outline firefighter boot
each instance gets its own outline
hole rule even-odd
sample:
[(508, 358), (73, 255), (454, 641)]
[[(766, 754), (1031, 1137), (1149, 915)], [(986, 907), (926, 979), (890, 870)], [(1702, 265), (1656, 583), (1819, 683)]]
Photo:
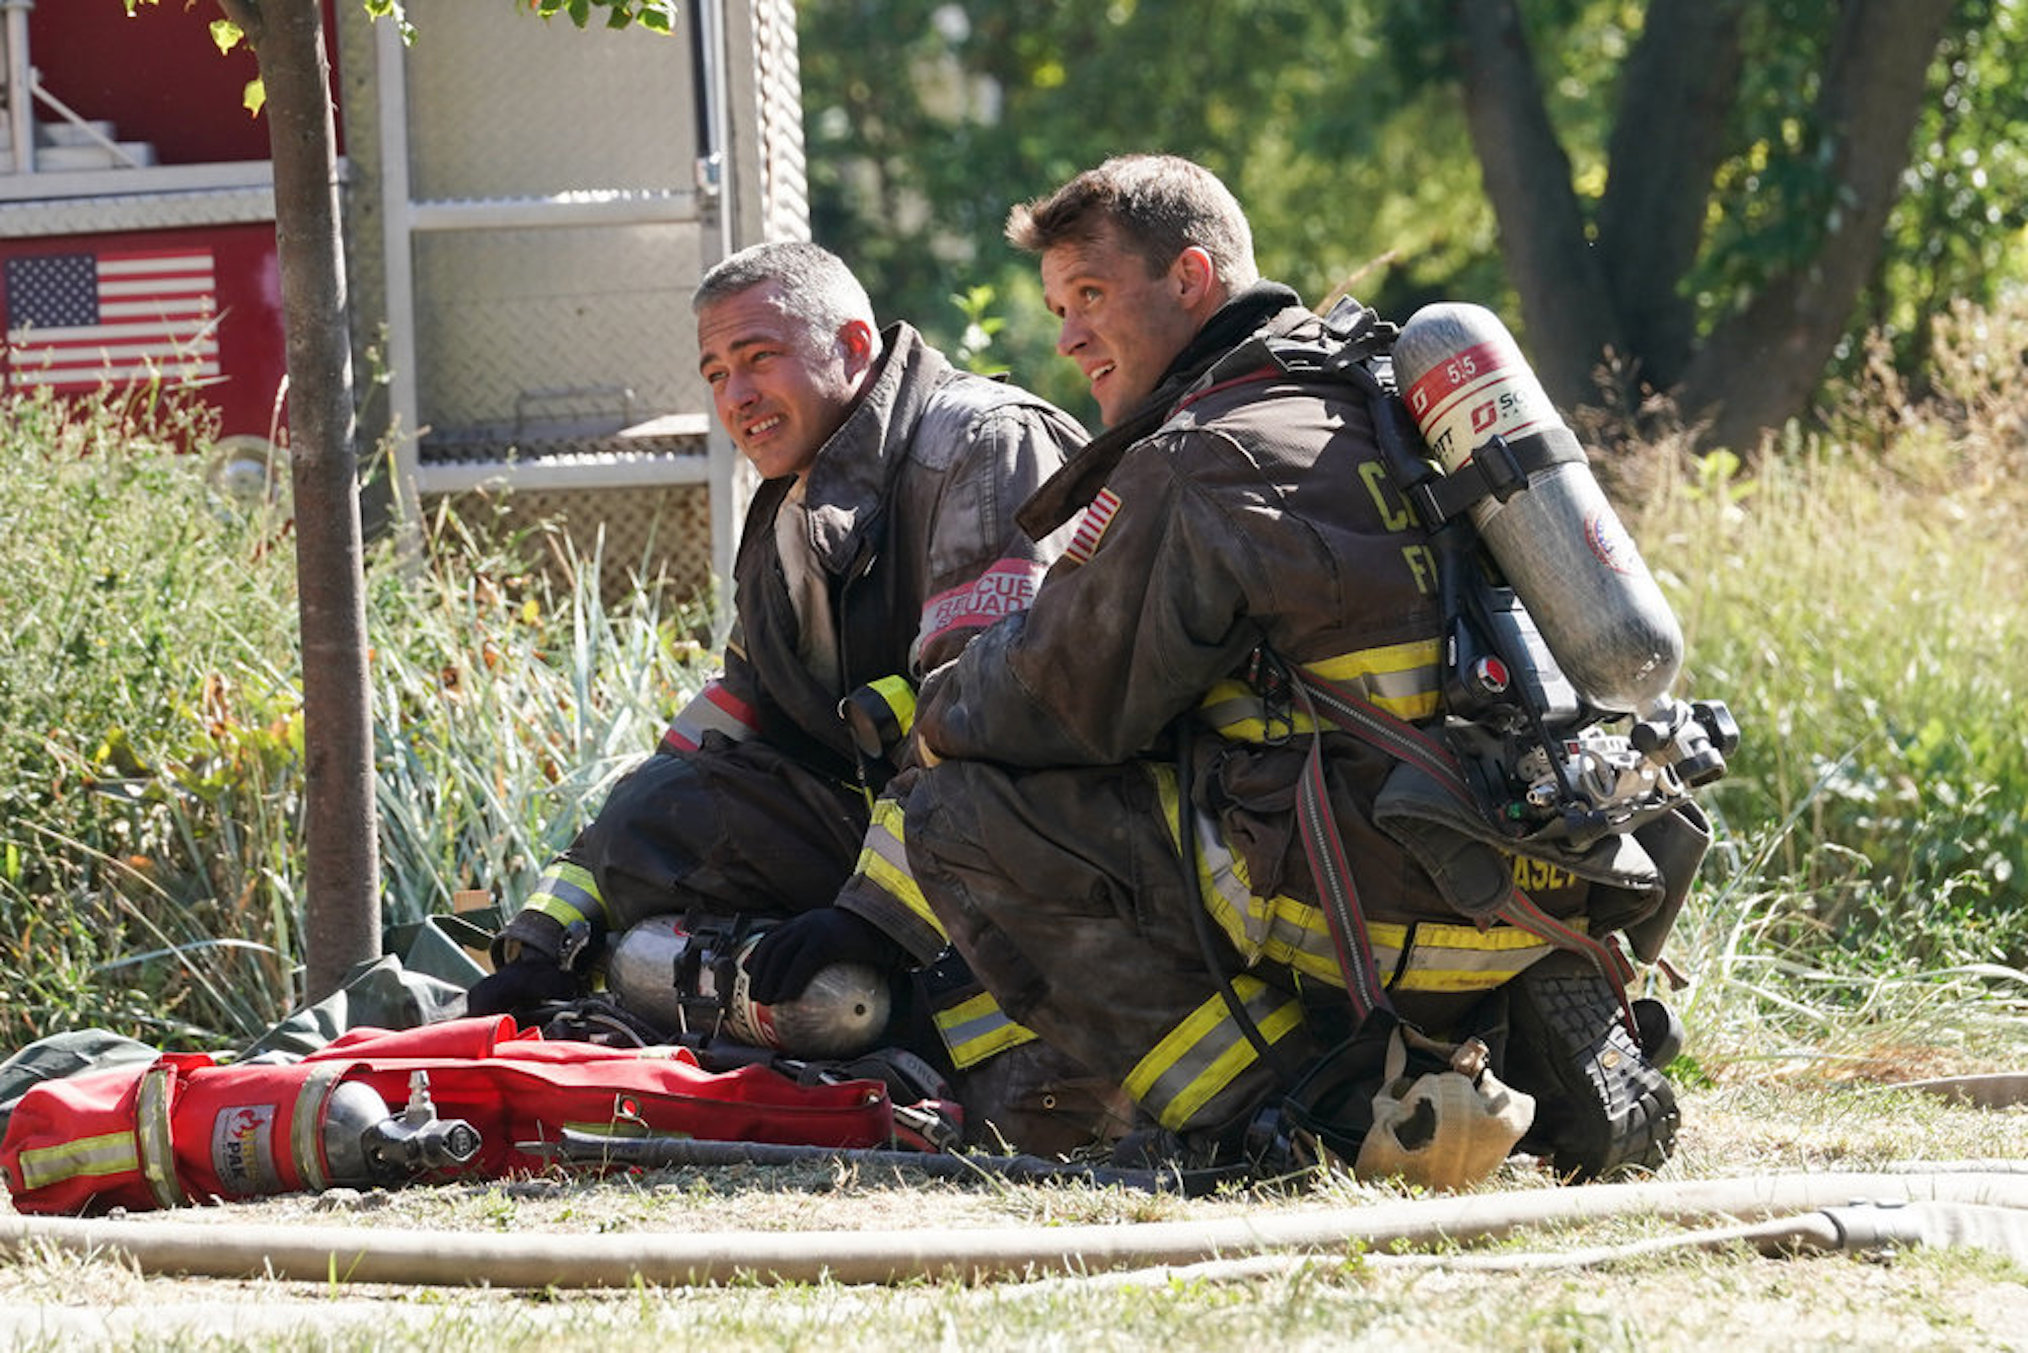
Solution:
[(1518, 1149), (1548, 1157), (1558, 1174), (1578, 1182), (1603, 1177), (1624, 1169), (1658, 1169), (1670, 1156), (1680, 1120), (1673, 1089), (1622, 1023), (1620, 1006), (1611, 985), (1579, 955), (1558, 952), (1531, 966), (1510, 983), (1510, 1036), (1506, 1053), (1506, 1081), (1537, 1099), (1535, 1122)]

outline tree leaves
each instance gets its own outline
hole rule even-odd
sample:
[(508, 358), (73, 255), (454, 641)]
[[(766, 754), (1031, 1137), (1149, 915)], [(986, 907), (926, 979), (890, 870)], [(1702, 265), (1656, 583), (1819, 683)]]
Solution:
[[(1549, 341), (1520, 312), (1512, 221), (1497, 225), (1463, 119), (1459, 6), (1408, 0), (806, 0), (798, 7), (814, 236), (852, 260), (883, 312), (913, 321), (946, 347), (960, 344), (967, 317), (949, 298), (988, 284), (1007, 313), (995, 358), (1075, 410), (1086, 396), (1049, 355), (1055, 326), (1035, 301), (1032, 261), (1014, 256), (999, 236), (1007, 210), (1115, 152), (1161, 149), (1193, 157), (1221, 174), (1249, 209), (1263, 271), (1316, 299), (1356, 274), (1358, 295), (1398, 318), (1439, 295), (1486, 303), (1515, 320), (1524, 342)], [(1652, 80), (1634, 54), (1650, 26), (1720, 21), (1687, 0), (1522, 0), (1522, 33), (1539, 66), (1540, 107), (1564, 160), (1515, 210), (1557, 213), (1583, 252), (1656, 234), (1649, 246), (1614, 248), (1626, 370), (1673, 383), (1722, 322), (1820, 258), (1834, 227), (1853, 218), (1822, 99), (1841, 19), (1879, 1), (1777, 0), (1741, 6), (1737, 80), (1683, 78), (1670, 116), (1703, 120), (1705, 133), (1641, 134), (1628, 84)], [(2028, 62), (2028, 12), (2008, 0), (1965, 0), (1954, 7), (1916, 132), (1904, 188), (1885, 229), (1886, 248), (1841, 351), (1873, 320), (1895, 325), (1901, 357), (1919, 364), (1922, 318), (1948, 296), (1988, 299), (2028, 274), (2028, 88), (2010, 74)], [(1596, 347), (1561, 363), (1581, 380), (1599, 363)], [(1640, 157), (1687, 156), (1673, 175)], [(1554, 268), (1534, 283), (1553, 292), (1567, 283)]]
[(534, 0), (534, 11), (547, 21), (562, 14), (580, 29), (587, 27), (595, 10), (604, 12), (604, 25), (611, 29), (623, 29), (636, 24), (645, 29), (667, 35), (673, 31), (678, 10), (677, 0)]

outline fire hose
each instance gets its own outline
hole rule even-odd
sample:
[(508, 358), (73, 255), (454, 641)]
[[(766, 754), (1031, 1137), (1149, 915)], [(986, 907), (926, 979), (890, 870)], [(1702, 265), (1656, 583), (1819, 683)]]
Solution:
[(557, 1141), (523, 1144), (524, 1150), (566, 1163), (639, 1168), (665, 1168), (747, 1166), (771, 1167), (833, 1162), (871, 1169), (890, 1169), (931, 1179), (971, 1181), (990, 1177), (1012, 1182), (1086, 1183), (1099, 1187), (1119, 1187), (1154, 1192), (1177, 1187), (1187, 1194), (1210, 1192), (1218, 1182), (1238, 1177), (1235, 1171), (1207, 1171), (1179, 1174), (1050, 1160), (1030, 1155), (957, 1154), (876, 1148), (842, 1150), (821, 1146), (708, 1140), (667, 1136), (619, 1137), (565, 1129)]
[[(1849, 1248), (1894, 1244), (1980, 1244), (2028, 1254), (2028, 1170), (1948, 1169), (1928, 1172), (1796, 1174), (1727, 1180), (1588, 1185), (1189, 1221), (1058, 1227), (791, 1233), (772, 1231), (530, 1235), (310, 1226), (234, 1226), (158, 1221), (0, 1218), (0, 1250), (13, 1257), (37, 1247), (127, 1260), (147, 1273), (223, 1277), (269, 1276), (302, 1281), (547, 1288), (701, 1285), (734, 1281), (892, 1283), (921, 1279), (1028, 1278), (1248, 1261), (1308, 1253), (1344, 1258), (1412, 1246), (1501, 1238), (1523, 1228), (1633, 1215), (1690, 1225), (1719, 1219), (1733, 1224), (1719, 1237)], [(1787, 1229), (1739, 1226), (1787, 1218)], [(1487, 1258), (1443, 1255), (1445, 1264)]]

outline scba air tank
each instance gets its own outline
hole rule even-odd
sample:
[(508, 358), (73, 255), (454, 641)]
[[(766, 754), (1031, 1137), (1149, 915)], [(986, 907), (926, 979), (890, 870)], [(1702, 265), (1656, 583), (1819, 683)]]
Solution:
[(821, 968), (798, 997), (769, 1006), (752, 1001), (744, 962), (762, 933), (746, 933), (734, 917), (691, 917), (669, 914), (647, 918), (628, 929), (613, 948), (606, 974), (607, 988), (625, 1008), (671, 1033), (723, 1031), (739, 1042), (808, 1058), (852, 1057), (875, 1046), (893, 1011), (886, 975), (863, 963), (835, 963)]
[(1588, 703), (1604, 712), (1646, 714), (1663, 704), (1682, 663), (1683, 639), (1677, 620), (1566, 426), (1501, 320), (1483, 306), (1444, 302), (1419, 309), (1403, 327), (1394, 345), (1394, 370), (1404, 399), (1422, 436), (1448, 474), (1459, 474), (1497, 435), (1530, 470), (1526, 488), (1503, 501), (1487, 496), (1470, 510), (1474, 522), (1509, 584), (1532, 618), (1567, 679)]

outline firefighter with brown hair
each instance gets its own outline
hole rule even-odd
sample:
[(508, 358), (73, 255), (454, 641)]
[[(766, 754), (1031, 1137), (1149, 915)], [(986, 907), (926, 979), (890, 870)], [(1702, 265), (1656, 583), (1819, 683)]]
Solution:
[(974, 633), (1025, 603), (1060, 545), (1027, 540), (1013, 525), (1019, 503), (1078, 451), (1086, 436), (1075, 420), (1020, 387), (958, 371), (906, 323), (878, 330), (867, 293), (839, 258), (811, 243), (755, 245), (709, 271), (695, 293), (701, 367), (719, 419), (763, 480), (749, 507), (735, 565), (736, 615), (719, 675), (679, 713), (656, 754), (622, 779), (493, 943), (498, 970), (470, 990), (472, 1013), (523, 1013), (582, 994), (606, 944), (646, 917), (682, 911), (798, 919), (769, 931), (747, 963), (758, 1002), (796, 993), (823, 964), (852, 960), (888, 971), (904, 966), (904, 948), (860, 916), (832, 905), (862, 855), (883, 770), (862, 757), (839, 707), (847, 694), (875, 682), (909, 681), (954, 656)]
[[(1258, 278), (1245, 214), (1210, 171), (1174, 156), (1114, 158), (1010, 215), (1008, 239), (1039, 257), (1045, 301), (1061, 323), (1058, 351), (1082, 370), (1108, 426), (1022, 513), (1031, 534), (1072, 527), (1072, 542), (1028, 609), (988, 630), (924, 684), (915, 728), (932, 766), (914, 774), (906, 801), (909, 857), (922, 900), (1005, 1014), (1129, 1093), (1153, 1128), (1134, 1142), (1187, 1165), (1246, 1160), (1277, 1138), (1272, 1118), (1295, 1082), (1313, 1079), (1362, 1022), (1342, 945), (1365, 945), (1393, 1016), (1430, 1032), (1471, 1030), (1504, 1047), (1506, 1076), (1539, 1101), (1530, 1146), (1571, 1176), (1662, 1164), (1678, 1118), (1671, 1086), (1621, 1021), (1613, 987), (1584, 961), (1522, 928), (1459, 912), (1413, 855), (1374, 822), (1374, 801), (1395, 759), (1306, 712), (1301, 677), (1327, 677), (1408, 726), (1437, 717), (1443, 618), (1423, 527), (1389, 484), (1369, 403), (1352, 387), (1278, 364), (1278, 350), (1319, 340), (1321, 323), (1288, 288)], [(1325, 799), (1365, 912), (1359, 936), (1335, 935), (1301, 839), (1297, 787), (1315, 743)], [(1600, 897), (1574, 874), (1530, 868), (1530, 896), (1543, 913), (1580, 935)]]

